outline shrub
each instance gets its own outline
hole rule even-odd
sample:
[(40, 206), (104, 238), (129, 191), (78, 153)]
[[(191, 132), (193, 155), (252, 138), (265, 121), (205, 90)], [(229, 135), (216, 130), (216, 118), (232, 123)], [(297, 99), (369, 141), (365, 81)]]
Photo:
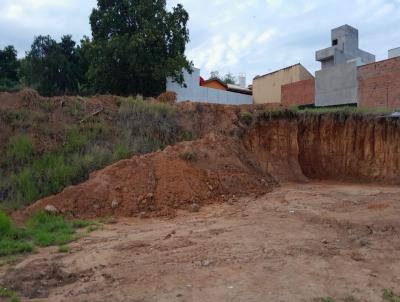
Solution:
[(184, 152), (180, 154), (180, 158), (186, 161), (196, 161), (197, 159), (197, 154), (195, 152), (189, 151), (185, 151), (187, 152)]
[(244, 112), (241, 112), (239, 117), (241, 122), (246, 125), (249, 126), (253, 123), (253, 114), (247, 111), (242, 111)]
[(34, 146), (33, 142), (31, 138), (26, 136), (15, 136), (10, 138), (9, 143), (7, 149), (7, 155), (11, 160), (15, 161), (20, 164), (23, 163), (29, 162), (32, 158), (34, 154)]

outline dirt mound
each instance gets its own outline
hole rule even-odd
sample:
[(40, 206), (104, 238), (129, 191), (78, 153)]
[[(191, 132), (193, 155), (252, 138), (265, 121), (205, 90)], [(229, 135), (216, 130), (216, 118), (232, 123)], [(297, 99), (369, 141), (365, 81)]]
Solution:
[(134, 216), (139, 214), (144, 217), (160, 216), (173, 216), (177, 209), (192, 209), (194, 204), (202, 205), (216, 202), (235, 201), (236, 196), (252, 194), (264, 194), (272, 190), (276, 183), (269, 174), (264, 173), (255, 160), (246, 152), (238, 141), (234, 139), (211, 134), (203, 139), (196, 141), (182, 143), (159, 152), (142, 156), (136, 156), (129, 160), (122, 161), (92, 174), (87, 182), (74, 187), (67, 188), (62, 193), (39, 201), (27, 209), (28, 214), (44, 208), (50, 204), (58, 208), (61, 212), (70, 214), (74, 217), (91, 218), (110, 215), (123, 216)]

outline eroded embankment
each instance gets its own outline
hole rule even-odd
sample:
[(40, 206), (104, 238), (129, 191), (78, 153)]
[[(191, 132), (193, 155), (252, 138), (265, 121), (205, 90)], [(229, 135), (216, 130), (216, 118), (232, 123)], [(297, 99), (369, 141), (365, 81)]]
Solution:
[(27, 214), (43, 209), (48, 205), (54, 206), (62, 213), (81, 218), (92, 218), (111, 215), (122, 216), (135, 216), (139, 214), (143, 217), (164, 216), (173, 216), (178, 209), (191, 209), (196, 211), (196, 207), (212, 203), (235, 201), (237, 197), (252, 194), (261, 195), (271, 191), (277, 184), (274, 179), (259, 167), (256, 160), (243, 148), (238, 140), (224, 136), (210, 134), (204, 138), (197, 141), (181, 143), (175, 146), (167, 148), (163, 151), (141, 156), (136, 156), (129, 160), (124, 160), (92, 174), (89, 180), (77, 186), (69, 187), (59, 194), (40, 200), (26, 210)]
[(254, 154), (265, 171), (270, 173), (280, 181), (301, 181), (307, 178), (322, 180), (332, 180), (362, 182), (375, 182), (391, 184), (400, 184), (400, 128), (398, 119), (346, 113), (314, 114), (307, 114), (290, 114), (273, 117), (266, 115), (260, 116), (256, 124), (243, 139), (246, 149)]

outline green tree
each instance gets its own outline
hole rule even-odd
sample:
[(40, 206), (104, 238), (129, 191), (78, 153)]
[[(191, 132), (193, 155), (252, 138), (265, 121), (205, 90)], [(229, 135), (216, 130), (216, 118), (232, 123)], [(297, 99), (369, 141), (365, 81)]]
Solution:
[(17, 57), (17, 52), (14, 46), (8, 46), (1, 50), (0, 51), (0, 88), (8, 89), (13, 87), (17, 85), (19, 81), (18, 71), (19, 67), (19, 63)]
[(47, 96), (70, 94), (74, 94), (79, 93), (80, 86), (86, 82), (86, 75), (85, 65), (82, 58), (83, 54), (81, 48), (77, 46), (70, 35), (66, 35), (61, 38), (60, 44), (49, 36), (39, 36), (35, 38), (30, 50), (22, 63), (21, 72), (25, 80), (26, 84), (38, 90), (40, 94)]
[(156, 95), (165, 90), (166, 77), (171, 77), (178, 83), (183, 83), (183, 69), (191, 70), (192, 65), (185, 56), (185, 49), (189, 39), (189, 33), (187, 27), (189, 15), (180, 3), (169, 12), (166, 8), (166, 0), (97, 0), (97, 8), (93, 10), (90, 18), (93, 40), (89, 52), (91, 60), (88, 75), (90, 83), (97, 92), (124, 95), (140, 93), (144, 95)]
[(232, 73), (227, 73), (224, 77), (220, 76), (220, 75), (219, 71), (211, 71), (210, 75), (210, 79), (218, 79), (226, 84), (235, 84), (237, 83), (236, 78)]

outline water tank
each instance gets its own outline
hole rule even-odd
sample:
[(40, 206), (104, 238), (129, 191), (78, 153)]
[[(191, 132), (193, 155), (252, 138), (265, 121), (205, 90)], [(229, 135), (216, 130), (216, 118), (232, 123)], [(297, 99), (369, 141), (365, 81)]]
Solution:
[(239, 86), (242, 88), (246, 88), (246, 75), (242, 73), (238, 75), (240, 76), (238, 78), (239, 82)]

